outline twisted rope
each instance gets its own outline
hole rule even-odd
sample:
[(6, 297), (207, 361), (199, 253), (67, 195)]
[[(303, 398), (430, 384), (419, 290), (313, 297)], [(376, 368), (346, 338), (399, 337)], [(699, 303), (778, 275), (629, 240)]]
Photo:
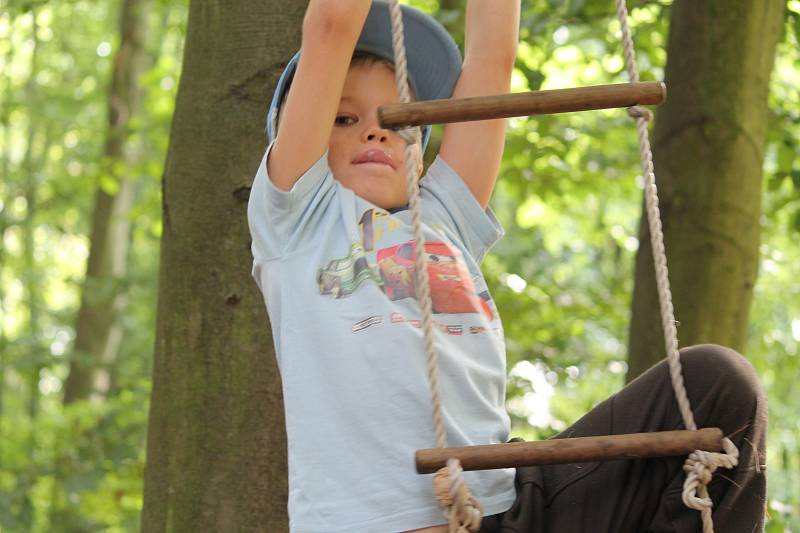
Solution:
[[(431, 394), (436, 446), (440, 448), (446, 447), (446, 433), (442, 414), (438, 370), (438, 356), (434, 343), (433, 313), (427, 265), (427, 257), (424, 251), (425, 242), (421, 218), (421, 212), (418, 169), (422, 151), (416, 148), (421, 144), (421, 132), (419, 127), (401, 129), (397, 132), (405, 142), (405, 167), (413, 233), (413, 247), (415, 260), (416, 296), (421, 309), (428, 378)], [(462, 478), (462, 470), (457, 459), (450, 459), (446, 468), (440, 470), (434, 478), (435, 489), (440, 503), (445, 511), (451, 533), (477, 532), (481, 524), (482, 507), (469, 492)], [(398, 0), (390, 0), (390, 14), (392, 29), (392, 40), (395, 62), (395, 78), (401, 103), (407, 103), (411, 101), (408, 83), (407, 63), (404, 40), (402, 13)], [(448, 480), (443, 491), (437, 489), (442, 486), (442, 479)]]
[(447, 462), (446, 467), (438, 471), (434, 476), (434, 490), (438, 500), (449, 509), (448, 516), (448, 524), (451, 532), (465, 533), (469, 531), (477, 531), (480, 527), (483, 511), (480, 502), (470, 494), (469, 490), (463, 480), (462, 469), (457, 459), (450, 458)]
[[(628, 112), (636, 121), (643, 174), (645, 181), (645, 202), (656, 276), (656, 281), (670, 377), (678, 405), (685, 427), (693, 431), (697, 428), (685, 388), (679, 353), (677, 332), (669, 280), (656, 184), (647, 124), (652, 118), (650, 111), (640, 106), (632, 106)], [(731, 468), (738, 464), (738, 450), (728, 438), (723, 438), (724, 453), (714, 453), (697, 450), (688, 456), (683, 468), (687, 475), (683, 492), (683, 501), (688, 507), (701, 511), (704, 533), (713, 533), (712, 511), (713, 507), (707, 488), (713, 473), (718, 467)], [(639, 82), (639, 78), (625, 0), (615, 0), (617, 15), (622, 29), (625, 61), (631, 83)]]

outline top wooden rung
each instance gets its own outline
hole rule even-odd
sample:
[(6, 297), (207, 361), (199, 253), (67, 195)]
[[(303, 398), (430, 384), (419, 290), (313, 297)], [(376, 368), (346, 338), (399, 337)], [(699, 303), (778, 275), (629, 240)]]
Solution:
[(382, 127), (392, 129), (410, 126), (484, 120), (502, 118), (625, 107), (637, 105), (658, 105), (666, 99), (666, 87), (663, 82), (638, 82), (565, 89), (538, 91), (491, 96), (423, 101), (406, 104), (394, 104), (382, 106), (378, 109), (378, 117)]

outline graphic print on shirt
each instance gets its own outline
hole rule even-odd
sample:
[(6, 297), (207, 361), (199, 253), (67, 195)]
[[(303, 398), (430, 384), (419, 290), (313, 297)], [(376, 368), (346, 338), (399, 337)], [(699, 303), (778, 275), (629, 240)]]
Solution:
[(342, 258), (329, 261), (325, 267), (318, 269), (317, 282), (320, 290), (320, 294), (333, 296), (335, 298), (342, 298), (350, 295), (366, 280), (370, 279), (374, 281), (380, 286), (382, 281), (374, 266), (370, 265), (361, 243), (352, 243), (348, 256)]
[[(401, 227), (402, 223), (383, 210), (369, 209), (364, 212), (359, 221), (363, 243), (353, 243), (346, 257), (330, 261), (318, 271), (317, 280), (321, 294), (339, 298), (350, 296), (364, 281), (371, 280), (393, 301), (416, 297), (416, 268), (413, 241), (408, 241), (375, 251), (376, 244), (383, 238)], [(478, 294), (475, 285), (461, 253), (458, 248), (442, 241), (425, 242), (425, 248), (433, 309), (434, 313), (460, 314), (471, 313), (481, 313), (491, 322), (494, 318), (488, 291)]]
[[(426, 242), (424, 248), (426, 255), (432, 304), (434, 313), (484, 313), (488, 320), (492, 320), (493, 314), (487, 302), (478, 296), (471, 278), (460, 251), (444, 242)], [(381, 249), (377, 253), (377, 263), (383, 283), (383, 290), (389, 299), (394, 301), (415, 296), (416, 263), (413, 252), (414, 246), (413, 240), (398, 245)]]
[(380, 241), (385, 233), (390, 234), (401, 227), (401, 222), (390, 216), (387, 211), (370, 208), (363, 213), (359, 221), (362, 234), (363, 248), (368, 252), (373, 251), (376, 241)]

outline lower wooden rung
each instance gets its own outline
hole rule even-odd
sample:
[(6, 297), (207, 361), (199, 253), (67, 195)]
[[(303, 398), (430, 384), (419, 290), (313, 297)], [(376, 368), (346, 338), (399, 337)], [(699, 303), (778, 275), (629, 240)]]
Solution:
[(722, 451), (723, 432), (718, 428), (705, 428), (698, 430), (687, 430), (555, 439), (533, 442), (515, 442), (502, 444), (473, 446), (457, 448), (437, 448), (418, 450), (415, 455), (417, 472), (421, 474), (433, 473), (446, 465), (448, 458), (457, 458), (464, 470), (481, 470), (552, 464), (562, 464), (687, 455), (696, 449), (714, 452)]

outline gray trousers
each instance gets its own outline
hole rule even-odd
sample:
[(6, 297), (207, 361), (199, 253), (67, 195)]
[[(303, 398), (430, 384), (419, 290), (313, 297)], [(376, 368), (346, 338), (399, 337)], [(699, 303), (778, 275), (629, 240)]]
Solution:
[[(517, 499), (508, 512), (484, 518), (481, 533), (583, 533), (702, 532), (700, 513), (685, 506), (680, 499), (685, 475), (682, 470), (685, 456), (643, 460), (631, 460), (518, 468), (516, 477)], [(682, 349), (681, 356), (686, 387), (698, 427), (719, 427), (740, 450), (739, 466), (732, 470), (718, 469), (708, 487), (714, 503), (713, 517), (716, 533), (749, 533), (763, 531), (766, 499), (765, 446), (767, 419), (766, 400), (759, 381), (751, 365), (738, 352), (715, 345), (703, 345)], [(556, 438), (629, 433), (683, 429), (665, 362), (661, 362), (592, 410)]]

